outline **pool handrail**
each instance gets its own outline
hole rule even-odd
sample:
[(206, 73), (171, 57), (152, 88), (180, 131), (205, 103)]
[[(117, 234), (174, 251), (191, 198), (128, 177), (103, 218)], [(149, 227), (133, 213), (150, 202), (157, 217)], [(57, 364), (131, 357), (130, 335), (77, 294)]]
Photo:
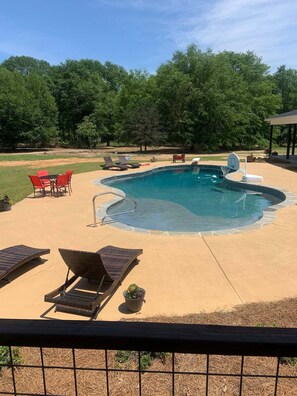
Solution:
[[(93, 204), (93, 211), (94, 227), (97, 227), (96, 210), (95, 205), (95, 201), (98, 196), (106, 195), (109, 194), (113, 194), (123, 199), (119, 202), (122, 202), (123, 200), (127, 200), (130, 201), (134, 204), (134, 208), (132, 210), (128, 211), (121, 212), (113, 214), (113, 216), (121, 215), (122, 214), (131, 213), (135, 211), (137, 207), (137, 205), (136, 201), (130, 198), (128, 198), (124, 195), (122, 195), (112, 191), (110, 191), (101, 193), (95, 195), (92, 200)], [(103, 225), (106, 218), (110, 216), (109, 215), (105, 215), (101, 220), (101, 225)]]

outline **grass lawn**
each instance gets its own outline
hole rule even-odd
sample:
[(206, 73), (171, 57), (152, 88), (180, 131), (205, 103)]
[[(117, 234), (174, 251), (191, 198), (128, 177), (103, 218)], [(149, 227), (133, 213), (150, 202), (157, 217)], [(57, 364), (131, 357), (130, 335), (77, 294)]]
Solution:
[[(14, 204), (15, 203), (20, 201), (33, 192), (33, 188), (30, 180), (28, 175), (36, 175), (37, 168), (30, 167), (24, 166), (16, 166), (14, 167), (1, 167), (0, 170), (1, 175), (0, 182), (0, 199), (5, 194), (9, 196), (12, 200)], [(75, 174), (80, 173), (94, 171), (100, 169), (99, 165), (96, 161), (91, 163), (83, 163), (71, 164), (56, 166), (47, 166), (49, 173), (52, 174), (65, 173), (69, 169), (73, 170)]]

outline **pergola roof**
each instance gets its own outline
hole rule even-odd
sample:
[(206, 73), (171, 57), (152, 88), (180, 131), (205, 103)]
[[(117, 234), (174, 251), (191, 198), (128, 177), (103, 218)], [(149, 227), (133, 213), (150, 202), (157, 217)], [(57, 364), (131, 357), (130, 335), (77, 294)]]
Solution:
[(297, 124), (297, 110), (294, 110), (292, 111), (280, 114), (270, 117), (265, 120), (266, 121), (270, 123), (270, 125), (288, 125)]

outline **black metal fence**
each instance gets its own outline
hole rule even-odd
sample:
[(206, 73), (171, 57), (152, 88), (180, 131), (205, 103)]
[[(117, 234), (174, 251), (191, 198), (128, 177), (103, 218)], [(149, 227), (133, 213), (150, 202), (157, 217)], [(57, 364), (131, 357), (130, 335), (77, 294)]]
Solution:
[[(9, 320), (1, 319), (0, 324), (0, 345), (8, 347), (8, 362), (0, 357), (0, 365), (5, 366), (0, 372), (0, 394), (11, 395), (127, 395), (212, 395), (216, 394), (235, 395), (261, 394), (278, 395), (297, 395), (297, 372), (294, 365), (297, 354), (297, 329), (261, 328), (202, 325), (168, 324), (141, 322), (109, 322), (22, 320)], [(149, 366), (143, 364), (143, 351), (166, 352), (166, 363)], [(122, 365), (115, 361), (115, 351), (135, 351), (131, 365)], [(19, 347), (32, 347), (31, 359), (15, 359), (15, 350)]]

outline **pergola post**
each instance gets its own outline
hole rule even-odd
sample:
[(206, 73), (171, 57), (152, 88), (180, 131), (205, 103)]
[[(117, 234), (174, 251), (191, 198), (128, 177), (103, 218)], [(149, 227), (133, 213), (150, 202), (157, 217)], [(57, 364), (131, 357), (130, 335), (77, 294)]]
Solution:
[(290, 155), (290, 151), (291, 139), (291, 125), (290, 123), (288, 131), (287, 144), (287, 148), (286, 159), (289, 159)]
[(293, 138), (292, 143), (292, 155), (295, 155), (295, 151), (296, 135), (296, 123), (294, 126)]
[(272, 143), (273, 129), (273, 125), (270, 125), (270, 136), (269, 151), (269, 156), (271, 156), (272, 152)]
[(270, 134), (269, 151), (269, 155), (273, 154), (272, 153), (272, 144), (273, 126), (284, 126), (288, 128), (287, 141), (286, 159), (290, 160), (290, 148), (292, 143), (292, 155), (295, 155), (296, 138), (297, 120), (297, 109), (294, 110), (273, 116), (272, 116), (264, 120), (270, 123)]

